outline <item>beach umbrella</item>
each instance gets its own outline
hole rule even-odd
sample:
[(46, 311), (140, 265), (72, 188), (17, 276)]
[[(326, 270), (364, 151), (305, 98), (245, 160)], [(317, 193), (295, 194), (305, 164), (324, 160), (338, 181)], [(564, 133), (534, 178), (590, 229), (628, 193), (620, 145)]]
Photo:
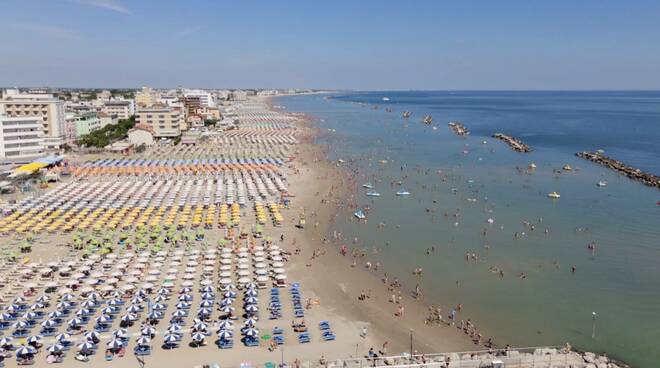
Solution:
[(235, 309), (235, 308), (228, 304), (226, 305), (222, 306), (218, 309), (222, 312), (225, 313), (230, 313), (234, 311)]
[(133, 304), (127, 308), (127, 312), (132, 313), (137, 313), (142, 309), (137, 305)]
[(205, 300), (211, 300), (215, 298), (215, 295), (213, 293), (209, 292), (205, 292), (200, 296)]
[(237, 294), (235, 291), (229, 290), (223, 294), (225, 298), (234, 298), (238, 295)]
[(191, 301), (193, 299), (191, 295), (187, 294), (181, 294), (178, 298), (179, 301)]
[(121, 328), (112, 332), (112, 335), (116, 338), (124, 338), (128, 337), (128, 331), (125, 329)]
[(248, 289), (245, 291), (245, 295), (249, 297), (256, 297), (258, 294), (256, 290), (252, 289)]
[(45, 328), (51, 328), (55, 326), (56, 324), (56, 322), (50, 319), (48, 319), (40, 323), (41, 326)]
[(136, 344), (140, 346), (145, 346), (150, 344), (150, 338), (146, 336), (141, 336), (136, 340)]
[(26, 341), (30, 344), (40, 343), (43, 339), (43, 337), (39, 335), (35, 335), (28, 337)]
[(127, 322), (131, 322), (137, 320), (137, 318), (134, 314), (128, 313), (121, 317), (121, 321)]
[(119, 299), (115, 298), (108, 300), (108, 305), (113, 306), (121, 305), (122, 301)]
[(204, 322), (198, 319), (195, 319), (195, 323), (193, 326), (194, 329), (199, 330), (207, 330), (208, 326), (207, 323)]
[(38, 301), (36, 302), (30, 306), (31, 311), (32, 310), (41, 309), (45, 308), (45, 305), (41, 302)]
[(67, 333), (61, 333), (55, 336), (55, 340), (59, 342), (68, 341), (70, 337), (71, 336)]
[(12, 345), (13, 338), (8, 336), (6, 336), (1, 338), (0, 339), (0, 347), (7, 347)]
[(26, 322), (22, 321), (17, 321), (12, 324), (12, 328), (17, 329), (24, 329), (28, 326)]
[(225, 330), (223, 329), (218, 331), (218, 335), (219, 339), (223, 340), (227, 340), (232, 338), (233, 337), (233, 333), (229, 330)]
[(249, 282), (244, 286), (248, 289), (256, 289), (258, 288), (257, 284), (256, 284), (252, 282)]
[(155, 334), (156, 333), (156, 329), (153, 327), (150, 326), (146, 327), (141, 330), (141, 334), (143, 335), (150, 336)]
[(200, 303), (200, 307), (207, 308), (212, 307), (214, 303), (210, 300), (202, 300)]
[(83, 335), (87, 340), (90, 340), (95, 341), (100, 339), (100, 335), (97, 331), (93, 330), (88, 332)]
[(221, 320), (218, 325), (219, 329), (233, 329), (233, 327), (234, 327), (232, 322), (228, 320)]
[(6, 321), (12, 319), (12, 316), (10, 314), (6, 313), (0, 313), (0, 321)]
[(193, 291), (192, 290), (190, 287), (184, 287), (180, 289), (179, 294), (187, 294)]
[(207, 316), (211, 314), (213, 312), (208, 308), (201, 308), (200, 310), (199, 308), (198, 315), (201, 316)]
[(200, 289), (200, 292), (205, 293), (213, 293), (213, 287), (207, 286), (205, 286)]
[(25, 302), (26, 300), (21, 296), (17, 296), (13, 299), (13, 303), (20, 304), (26, 303)]
[(96, 346), (92, 342), (88, 341), (86, 341), (76, 346), (82, 352), (90, 352), (94, 350)]
[(118, 349), (122, 347), (123, 347), (124, 344), (123, 341), (116, 338), (114, 338), (107, 343), (107, 347), (111, 349)]
[(156, 303), (152, 305), (152, 309), (155, 310), (162, 310), (166, 309), (166, 306), (164, 304), (158, 303)]
[(193, 340), (197, 342), (201, 342), (201, 341), (205, 340), (206, 336), (202, 333), (198, 333), (200, 332), (196, 333), (195, 333), (191, 336)]
[(22, 345), (22, 346), (18, 348), (15, 352), (16, 356), (23, 356), (35, 354), (38, 350), (30, 345)]
[(187, 308), (190, 304), (185, 302), (179, 302), (174, 306), (178, 309), (183, 309)]
[(77, 316), (83, 316), (91, 314), (91, 312), (90, 310), (85, 308), (82, 308), (76, 311), (76, 313)]
[(253, 313), (258, 312), (258, 308), (257, 305), (251, 304), (249, 304), (245, 306), (244, 309), (246, 312), (250, 312)]
[(252, 327), (256, 326), (257, 320), (253, 318), (248, 318), (244, 323), (245, 326)]
[(174, 334), (165, 334), (163, 338), (165, 343), (176, 343), (178, 340), (178, 336)]
[(32, 320), (36, 318), (37, 318), (37, 314), (31, 311), (27, 311), (29, 312), (24, 313), (22, 317), (24, 319), (30, 321), (28, 320)]
[(109, 307), (105, 307), (100, 310), (102, 314), (113, 314), (111, 313), (115, 312), (115, 308)]
[(179, 309), (175, 311), (172, 314), (173, 317), (184, 317), (188, 314), (183, 310)]
[(248, 297), (247, 299), (246, 297), (244, 302), (247, 304), (256, 304), (258, 303), (258, 299), (254, 297)]
[(102, 314), (102, 315), (98, 317), (95, 319), (96, 323), (101, 324), (107, 323), (108, 322), (112, 320), (108, 315)]
[(258, 336), (259, 332), (256, 328), (249, 328), (244, 331), (244, 335), (250, 337), (254, 337)]
[(180, 332), (182, 328), (177, 324), (172, 324), (168, 327), (167, 331), (171, 333)]
[(62, 345), (58, 344), (54, 344), (49, 346), (48, 347), (46, 350), (51, 353), (57, 353), (62, 352), (64, 348)]
[(61, 311), (57, 310), (51, 312), (46, 315), (50, 318), (59, 318), (64, 314)]
[(67, 323), (70, 327), (74, 327), (79, 325), (82, 324), (82, 320), (81, 319), (76, 317), (68, 321)]
[(153, 320), (158, 319), (162, 317), (162, 313), (158, 311), (152, 311), (152, 312), (148, 314), (148, 318)]
[(7, 311), (11, 313), (18, 312), (20, 309), (19, 305), (15, 304), (11, 304), (5, 308), (6, 310)]
[(72, 301), (70, 300), (74, 299), (74, 295), (70, 293), (64, 293), (60, 298), (61, 301)]

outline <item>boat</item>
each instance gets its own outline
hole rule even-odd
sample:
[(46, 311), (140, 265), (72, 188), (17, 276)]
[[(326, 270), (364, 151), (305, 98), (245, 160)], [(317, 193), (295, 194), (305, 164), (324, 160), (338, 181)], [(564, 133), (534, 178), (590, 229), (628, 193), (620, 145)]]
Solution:
[(597, 184), (598, 187), (603, 187), (607, 186), (607, 182), (605, 181), (599, 181)]
[(382, 100), (383, 101), (389, 101), (391, 100), (387, 97), (383, 97)]
[(408, 118), (410, 117), (412, 113), (409, 111), (405, 111), (402, 113), (402, 117), (404, 118)]
[(427, 125), (431, 125), (433, 123), (433, 119), (430, 115), (426, 115), (422, 120), (423, 123)]
[(568, 164), (567, 164), (563, 166), (563, 170), (567, 171), (571, 171), (573, 170), (571, 166)]
[(380, 197), (381, 195), (380, 193), (372, 190), (373, 191), (368, 191), (366, 194), (366, 196), (373, 197)]
[(548, 197), (551, 198), (556, 199), (560, 198), (560, 194), (556, 193), (558, 192), (553, 191), (553, 192), (547, 194)]
[(361, 186), (364, 188), (368, 189), (372, 189), (374, 188), (372, 184), (370, 183), (365, 183)]
[(532, 162), (529, 166), (529, 170), (530, 169), (532, 170), (537, 168), (536, 164)]
[(410, 192), (409, 192), (404, 189), (401, 189), (395, 193), (397, 194), (395, 195), (400, 196), (405, 196), (410, 195)]
[(362, 210), (359, 210), (354, 213), (354, 215), (355, 217), (361, 220), (366, 219), (366, 216)]

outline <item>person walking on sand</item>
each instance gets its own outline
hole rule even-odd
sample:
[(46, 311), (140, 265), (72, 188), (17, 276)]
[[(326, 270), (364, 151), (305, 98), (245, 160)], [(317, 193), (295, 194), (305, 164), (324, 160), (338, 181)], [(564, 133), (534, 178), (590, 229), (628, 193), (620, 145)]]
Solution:
[(360, 336), (360, 337), (364, 338), (368, 337), (367, 336), (368, 331), (366, 326), (365, 326), (361, 329)]

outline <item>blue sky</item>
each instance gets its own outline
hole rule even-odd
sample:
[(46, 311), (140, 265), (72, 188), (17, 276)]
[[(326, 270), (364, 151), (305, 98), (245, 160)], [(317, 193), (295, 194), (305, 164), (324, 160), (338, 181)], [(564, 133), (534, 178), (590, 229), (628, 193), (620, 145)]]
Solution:
[(539, 1), (519, 0), (402, 1), (336, 0), (331, 1), (111, 0), (0, 0), (0, 85), (35, 85), (93, 87), (132, 87), (146, 85), (157, 87), (195, 86), (212, 88), (289, 87), (373, 89), (660, 89), (660, 1), (568, 0)]

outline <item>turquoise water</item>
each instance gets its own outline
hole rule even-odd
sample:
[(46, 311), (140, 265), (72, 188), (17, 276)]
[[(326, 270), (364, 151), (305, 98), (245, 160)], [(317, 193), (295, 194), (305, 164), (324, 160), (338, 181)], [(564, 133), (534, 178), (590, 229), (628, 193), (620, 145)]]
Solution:
[[(323, 132), (318, 141), (329, 146), (331, 158), (346, 160), (345, 167), (360, 171), (359, 183), (370, 181), (383, 196), (375, 200), (365, 196), (360, 187), (359, 205), (370, 207), (367, 224), (355, 222), (349, 209), (338, 224), (349, 238), (357, 236), (361, 247), (380, 250), (369, 256), (372, 262), (380, 262), (391, 277), (399, 277), (411, 290), (417, 281), (411, 272), (418, 266), (425, 270), (420, 283), (426, 301), (448, 307), (463, 303), (463, 317), (472, 319), (485, 336), (493, 336), (496, 343), (520, 346), (555, 345), (568, 341), (581, 349), (606, 352), (637, 367), (657, 367), (660, 360), (660, 219), (660, 192), (573, 156), (576, 151), (604, 149), (607, 154), (654, 173), (660, 174), (660, 93), (462, 92), (382, 92), (335, 95), (330, 100), (318, 95), (287, 97), (276, 100), (291, 111), (303, 111), (317, 118), (315, 123)], [(487, 137), (498, 130), (520, 137), (535, 149), (531, 154), (514, 153), (503, 143)], [(462, 121), (472, 132), (468, 139), (455, 136), (445, 124), (454, 120)], [(437, 130), (419, 123), (424, 113), (433, 115)], [(395, 196), (398, 180), (412, 194), (405, 198)], [(577, 170), (554, 174), (567, 163)], [(465, 261), (466, 252), (478, 254), (478, 261)], [(405, 109), (414, 113), (407, 123), (400, 115)], [(592, 312), (596, 312), (596, 336), (592, 338)], [(532, 161), (538, 166), (533, 173), (522, 173)], [(551, 190), (562, 194), (557, 201), (546, 197)], [(492, 266), (503, 270), (504, 278), (491, 271)], [(592, 242), (597, 245), (594, 255), (586, 246)], [(427, 256), (425, 250), (434, 244), (436, 251)], [(604, 179), (609, 185), (601, 188), (595, 185)]]

